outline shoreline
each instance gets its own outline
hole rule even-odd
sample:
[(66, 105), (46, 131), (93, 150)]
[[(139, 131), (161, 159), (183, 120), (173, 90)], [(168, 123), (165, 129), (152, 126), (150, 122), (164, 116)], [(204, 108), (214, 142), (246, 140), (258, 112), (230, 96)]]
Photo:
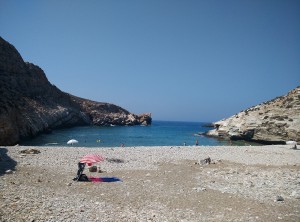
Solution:
[[(12, 174), (0, 173), (0, 220), (9, 221), (26, 221), (30, 220), (41, 221), (230, 221), (234, 220), (247, 221), (300, 221), (300, 150), (294, 150), (288, 145), (269, 145), (266, 146), (178, 146), (94, 148), (76, 147), (48, 147), (28, 146), (0, 147), (1, 159), (0, 163), (1, 171), (9, 167), (13, 170)], [(108, 183), (76, 182), (72, 180), (76, 175), (78, 162), (81, 157), (91, 153), (97, 153), (108, 159), (96, 164), (104, 173), (91, 173), (85, 168), (84, 174), (96, 177), (118, 177), (122, 182)], [(33, 148), (39, 150), (39, 154), (19, 154), (21, 150)], [(201, 165), (200, 161), (208, 157), (212, 158), (212, 163), (208, 165)], [(109, 159), (123, 160), (120, 162), (110, 162)], [(284, 201), (277, 200), (279, 195)]]

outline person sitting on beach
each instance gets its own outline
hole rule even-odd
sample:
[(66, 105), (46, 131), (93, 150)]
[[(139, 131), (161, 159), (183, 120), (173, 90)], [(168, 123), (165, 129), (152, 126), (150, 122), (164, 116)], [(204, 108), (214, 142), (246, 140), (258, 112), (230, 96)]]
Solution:
[(77, 181), (85, 181), (86, 177), (87, 178), (85, 174), (83, 174), (84, 169), (85, 167), (85, 163), (78, 162), (80, 163), (78, 163), (78, 167), (77, 176), (72, 180)]

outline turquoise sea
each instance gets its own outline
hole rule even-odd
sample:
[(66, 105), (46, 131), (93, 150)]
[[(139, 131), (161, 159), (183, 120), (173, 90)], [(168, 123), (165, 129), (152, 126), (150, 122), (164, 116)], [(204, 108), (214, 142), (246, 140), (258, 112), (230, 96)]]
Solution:
[[(72, 146), (97, 147), (120, 147), (123, 143), (125, 147), (134, 146), (178, 146), (186, 144), (187, 146), (191, 145), (195, 145), (197, 139), (198, 140), (199, 146), (204, 145), (210, 146), (229, 145), (228, 141), (219, 139), (206, 137), (201, 135), (197, 135), (198, 133), (207, 131), (213, 128), (204, 127), (208, 123), (194, 122), (159, 121), (153, 121), (151, 126), (114, 126), (106, 127), (92, 126), (78, 127), (65, 129), (55, 130), (47, 134), (42, 134), (35, 138), (22, 143), (19, 145), (48, 146), (68, 146), (67, 141), (71, 139), (76, 139), (79, 143)], [(245, 142), (240, 141), (233, 144), (234, 145), (245, 145)]]

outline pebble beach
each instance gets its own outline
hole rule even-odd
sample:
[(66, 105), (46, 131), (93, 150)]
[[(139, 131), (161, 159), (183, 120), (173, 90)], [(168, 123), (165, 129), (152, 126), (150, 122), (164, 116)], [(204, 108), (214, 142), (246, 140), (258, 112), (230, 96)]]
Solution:
[[(300, 150), (287, 145), (272, 145), (268, 146), (181, 146), (105, 148), (63, 147), (32, 147), (26, 146), (0, 147), (0, 221), (296, 221), (300, 221)], [(101, 172), (89, 172), (86, 167), (84, 173), (89, 176), (121, 179), (115, 182), (78, 182), (71, 180), (77, 175), (77, 164), (81, 157), (88, 154), (99, 154), (107, 159), (95, 164)], [(37, 149), (37, 153), (24, 153), (24, 150)], [(210, 164), (202, 162), (208, 157), (212, 160)]]

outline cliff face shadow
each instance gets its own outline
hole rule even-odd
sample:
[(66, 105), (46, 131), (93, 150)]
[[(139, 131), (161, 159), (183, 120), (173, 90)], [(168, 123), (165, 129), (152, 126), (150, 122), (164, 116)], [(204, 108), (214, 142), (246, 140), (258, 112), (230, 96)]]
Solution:
[(7, 155), (7, 151), (9, 151), (5, 148), (1, 148), (0, 146), (0, 176), (4, 175), (6, 170), (10, 170), (9, 169), (14, 171), (17, 164), (17, 162)]

